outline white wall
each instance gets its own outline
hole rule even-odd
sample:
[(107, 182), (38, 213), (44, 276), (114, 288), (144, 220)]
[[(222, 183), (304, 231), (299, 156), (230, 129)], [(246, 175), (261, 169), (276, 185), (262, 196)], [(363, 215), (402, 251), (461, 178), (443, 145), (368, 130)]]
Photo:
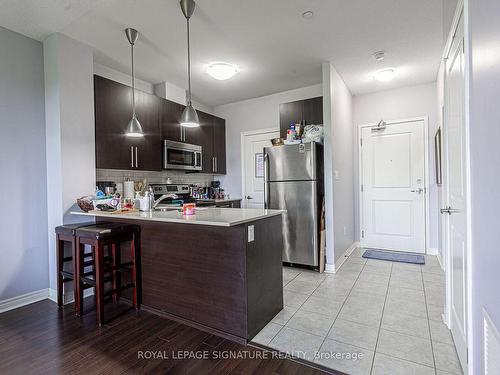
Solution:
[(323, 63), (323, 98), (325, 137), (324, 143), (325, 157), (325, 199), (327, 239), (326, 246), (327, 270), (335, 270), (342, 262), (342, 257), (354, 241), (354, 192), (353, 169), (353, 100), (352, 95), (343, 80), (334, 67), (329, 63)]
[(322, 85), (315, 85), (309, 87), (283, 92), (271, 95), (224, 105), (218, 106), (214, 108), (214, 114), (225, 119), (226, 119), (226, 141), (227, 163), (227, 175), (220, 178), (223, 187), (231, 196), (240, 197), (242, 193), (241, 178), (241, 133), (246, 131), (273, 128), (279, 129), (279, 105), (283, 103), (320, 96), (322, 95)]
[(470, 256), (472, 254), (470, 274), (471, 278), (469, 318), (472, 322), (472, 339), (469, 345), (473, 349), (469, 354), (469, 374), (484, 374), (483, 310), (490, 316), (494, 325), (500, 331), (500, 300), (498, 290), (500, 286), (500, 252), (498, 247), (500, 222), (499, 216), (500, 208), (499, 188), (500, 184), (500, 143), (500, 24), (498, 18), (500, 11), (500, 2), (496, 0), (471, 1), (465, 0), (465, 21), (466, 55), (471, 64), (470, 76), (468, 81), (470, 92), (469, 96), (470, 102), (466, 102), (466, 114), (468, 118), (470, 155), (471, 213), (471, 242)]
[(62, 223), (82, 221), (81, 217), (70, 216), (69, 212), (76, 202), (76, 198), (93, 193), (95, 186), (95, 149), (93, 75), (93, 51), (90, 47), (61, 34), (52, 34), (44, 42), (45, 88), (46, 139), (47, 153), (47, 184), (49, 255), (49, 272), (50, 288), (54, 290), (56, 285), (55, 235), (54, 228)]
[(0, 216), (0, 238), (2, 238), (0, 270), (0, 301), (31, 292), (46, 289), (48, 285), (47, 223), (45, 147), (44, 88), (43, 57), (42, 43), (0, 27), (0, 115), (1, 121), (0, 125), (2, 132), (0, 136), (0, 173), (3, 183), (4, 194), (3, 212)]
[[(131, 87), (131, 76), (129, 72), (129, 74), (123, 73), (114, 69), (108, 67), (94, 62), (93, 65), (93, 74), (101, 76), (120, 83)], [(135, 83), (136, 89), (142, 91), (146, 92), (150, 94), (154, 94), (154, 86), (152, 83), (135, 78)]]
[(430, 248), (436, 250), (440, 247), (439, 232), (440, 222), (439, 205), (439, 187), (435, 184), (434, 143), (434, 136), (438, 126), (437, 107), (437, 87), (435, 82), (431, 83), (390, 90), (354, 97), (354, 124), (356, 133), (354, 138), (355, 146), (354, 163), (355, 197), (355, 219), (356, 239), (360, 239), (359, 226), (359, 197), (358, 188), (359, 184), (358, 151), (358, 130), (359, 125), (378, 123), (381, 119), (388, 120), (394, 120), (424, 116), (429, 116), (429, 173), (430, 179), (429, 183), (430, 217)]

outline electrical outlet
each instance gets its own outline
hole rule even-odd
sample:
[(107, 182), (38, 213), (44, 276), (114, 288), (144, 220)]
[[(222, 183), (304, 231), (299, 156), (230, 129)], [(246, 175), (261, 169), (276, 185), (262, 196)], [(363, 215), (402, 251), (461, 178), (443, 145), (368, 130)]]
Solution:
[(254, 234), (255, 230), (254, 225), (249, 225), (248, 228), (248, 241), (249, 243), (254, 241)]

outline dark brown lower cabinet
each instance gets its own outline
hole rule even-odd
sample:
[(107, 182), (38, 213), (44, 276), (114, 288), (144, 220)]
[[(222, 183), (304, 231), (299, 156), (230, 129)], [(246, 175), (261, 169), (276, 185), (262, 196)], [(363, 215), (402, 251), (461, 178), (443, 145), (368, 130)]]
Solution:
[[(282, 223), (281, 216), (275, 216), (230, 227), (138, 221), (132, 221), (141, 226), (142, 307), (147, 310), (226, 338), (243, 343), (250, 341), (283, 307), (282, 262)], [(254, 241), (248, 242), (248, 226), (254, 226)], [(112, 218), (113, 222), (132, 222), (128, 220)]]

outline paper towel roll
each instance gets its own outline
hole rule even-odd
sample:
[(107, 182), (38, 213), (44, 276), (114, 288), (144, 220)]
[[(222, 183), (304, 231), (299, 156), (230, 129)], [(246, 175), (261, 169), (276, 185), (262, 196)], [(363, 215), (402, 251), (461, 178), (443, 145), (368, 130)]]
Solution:
[(134, 197), (134, 181), (125, 181), (124, 184), (124, 198), (127, 199), (133, 199)]

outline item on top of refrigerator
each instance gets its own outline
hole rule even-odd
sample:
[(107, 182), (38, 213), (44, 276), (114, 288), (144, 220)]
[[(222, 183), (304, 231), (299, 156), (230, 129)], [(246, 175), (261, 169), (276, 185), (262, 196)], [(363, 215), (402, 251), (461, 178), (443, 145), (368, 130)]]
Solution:
[(296, 135), (296, 133), (294, 129), (290, 129), (288, 130), (287, 131), (287, 136), (286, 141), (293, 141), (295, 139)]
[(271, 139), (271, 142), (273, 146), (280, 146), (284, 144), (284, 143), (282, 138), (275, 138)]
[(306, 125), (304, 129), (304, 135), (303, 137), (305, 142), (313, 142), (311, 141), (322, 143), (323, 139), (323, 125)]

